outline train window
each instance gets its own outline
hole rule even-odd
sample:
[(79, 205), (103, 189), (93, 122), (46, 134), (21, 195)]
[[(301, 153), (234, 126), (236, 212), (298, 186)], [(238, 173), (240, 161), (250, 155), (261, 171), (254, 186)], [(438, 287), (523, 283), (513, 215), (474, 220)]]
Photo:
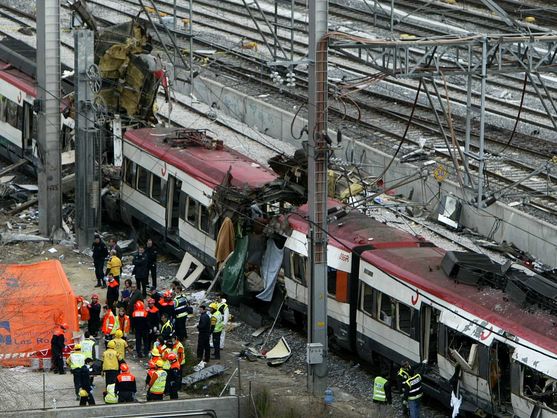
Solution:
[(399, 302), (397, 305), (397, 330), (409, 336), (412, 334), (412, 323), (414, 311), (410, 306), (404, 304)]
[(373, 288), (365, 283), (361, 282), (361, 311), (365, 312), (371, 316), (373, 316)]
[(18, 117), (19, 112), (18, 111), (18, 105), (15, 103), (8, 100), (6, 103), (6, 122), (15, 128), (20, 129)]
[(392, 326), (393, 322), (393, 318), (395, 313), (395, 309), (391, 300), (391, 297), (381, 292), (378, 292), (377, 305), (377, 316), (379, 320), (389, 326)]
[(3, 96), (0, 95), (0, 122), (6, 122), (6, 110), (7, 98)]
[(136, 165), (130, 159), (126, 158), (124, 160), (124, 182), (128, 185), (135, 188), (134, 182)]
[(336, 295), (337, 275), (337, 270), (333, 268), (329, 267), (326, 269), (328, 270), (327, 277), (327, 286), (328, 294), (333, 296)]
[(199, 202), (189, 196), (188, 196), (187, 200), (186, 211), (186, 221), (191, 224), (194, 225), (197, 229), (197, 222), (198, 208)]
[(522, 387), (523, 395), (529, 398), (546, 404), (550, 408), (557, 410), (557, 380), (554, 379), (538, 371), (526, 366), (522, 366), (523, 370), (523, 383)]
[(199, 204), (200, 212), (199, 229), (209, 235), (212, 235), (212, 228), (213, 224), (211, 221), (209, 210), (206, 206)]
[(478, 368), (477, 353), (477, 347), (478, 345), (475, 340), (453, 329), (447, 327), (447, 338), (448, 342), (447, 353), (447, 358), (455, 364), (458, 363), (465, 371), (472, 372), (476, 371)]
[(147, 195), (149, 194), (149, 177), (150, 179), (149, 173), (146, 169), (138, 165), (137, 168), (137, 190)]
[(306, 284), (306, 269), (307, 257), (301, 255), (291, 251), (291, 270), (290, 268), (292, 274), (291, 278), (299, 282), (305, 286)]
[(162, 194), (161, 195), (162, 188), (162, 179), (158, 176), (154, 174), (151, 174), (151, 198), (156, 201), (158, 202), (162, 202), (162, 198), (161, 200)]

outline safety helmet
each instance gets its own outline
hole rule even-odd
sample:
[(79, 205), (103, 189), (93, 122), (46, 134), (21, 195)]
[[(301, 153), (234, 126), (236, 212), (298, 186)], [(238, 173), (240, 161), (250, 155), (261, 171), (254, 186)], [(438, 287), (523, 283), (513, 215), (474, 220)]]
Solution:
[(149, 369), (153, 369), (156, 368), (156, 363), (154, 361), (150, 360), (148, 363), (148, 367)]
[(209, 307), (213, 309), (218, 310), (218, 304), (214, 302), (210, 304)]
[(144, 309), (144, 305), (143, 301), (139, 300), (140, 301), (135, 302), (134, 307), (136, 310), (140, 310)]
[(163, 367), (163, 363), (164, 364), (162, 360), (159, 359), (158, 361), (157, 359), (156, 366), (160, 368), (161, 367)]
[(88, 392), (84, 389), (80, 389), (79, 394), (80, 397), (86, 397), (88, 396)]
[(155, 303), (155, 299), (151, 298), (150, 297), (147, 301), (148, 304), (153, 303)]
[(74, 350), (78, 351), (81, 350), (81, 345), (79, 344), (75, 344), (74, 346)]
[(122, 363), (120, 366), (120, 371), (123, 372), (127, 372), (129, 371), (129, 367), (126, 363)]
[(151, 351), (151, 355), (155, 357), (159, 357), (160, 355), (160, 353), (158, 349), (157, 348), (153, 348)]
[(91, 299), (99, 299), (99, 298), (98, 294), (92, 294)]
[(170, 298), (172, 298), (172, 291), (170, 290), (168, 290), (164, 292), (163, 297), (167, 299)]
[(61, 323), (60, 326), (63, 330), (67, 330), (69, 327), (70, 326), (66, 323)]
[(168, 361), (172, 362), (177, 360), (177, 357), (175, 353), (172, 352), (168, 354), (167, 359)]
[(115, 333), (115, 337), (117, 338), (121, 338), (123, 336), (123, 332), (121, 330), (117, 330)]
[(112, 340), (108, 342), (107, 347), (111, 349), (114, 349), (116, 345), (114, 341)]

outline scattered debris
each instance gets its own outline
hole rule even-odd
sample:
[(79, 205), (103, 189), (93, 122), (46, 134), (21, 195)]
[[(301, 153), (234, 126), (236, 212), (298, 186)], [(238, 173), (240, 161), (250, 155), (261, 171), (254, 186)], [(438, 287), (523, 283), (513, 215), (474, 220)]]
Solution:
[(218, 376), (223, 374), (225, 370), (224, 366), (220, 365), (213, 365), (198, 371), (187, 376), (182, 379), (182, 384), (186, 386), (190, 386), (198, 382), (214, 377)]
[(269, 327), (269, 325), (265, 325), (255, 330), (251, 335), (252, 337), (256, 338), (262, 335)]
[(187, 289), (196, 281), (198, 280), (205, 268), (203, 264), (190, 254), (186, 252), (183, 258), (177, 273), (176, 274), (176, 279), (183, 282), (184, 288)]
[(48, 238), (38, 235), (18, 233), (13, 233), (5, 232), (0, 234), (0, 238), (1, 242), (5, 244), (15, 242), (43, 242), (50, 241)]
[(265, 358), (269, 360), (267, 364), (270, 366), (277, 366), (282, 364), (286, 362), (291, 356), (292, 352), (285, 338), (281, 337), (279, 341), (270, 351), (266, 353)]
[(54, 253), (58, 252), (56, 248), (53, 247), (49, 249), (48, 248), (48, 252), (53, 254)]

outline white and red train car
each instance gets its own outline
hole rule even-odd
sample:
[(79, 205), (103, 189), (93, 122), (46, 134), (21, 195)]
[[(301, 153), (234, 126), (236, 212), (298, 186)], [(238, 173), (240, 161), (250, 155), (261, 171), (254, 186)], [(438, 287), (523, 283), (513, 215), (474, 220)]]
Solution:
[[(35, 166), (38, 155), (37, 140), (37, 118), (33, 108), (34, 102), (37, 97), (37, 85), (33, 76), (18, 69), (17, 63), (11, 61), (17, 58), (13, 55), (9, 57), (0, 56), (0, 154), (11, 161), (16, 161), (23, 158), (32, 162)], [(72, 140), (74, 123), (72, 118), (66, 116), (64, 111), (70, 103), (63, 102), (61, 106), (62, 120), (61, 144), (62, 150), (69, 150), (72, 144)], [(24, 48), (24, 44), (19, 42), (13, 45), (13, 39), (9, 46)]]
[(233, 186), (255, 188), (262, 186), (275, 179), (276, 175), (250, 159), (235, 151), (216, 143), (208, 146), (192, 143), (187, 146), (179, 145), (184, 138), (179, 136), (183, 129), (169, 128), (144, 128), (135, 130), (128, 130), (124, 136), (123, 152), (124, 158), (121, 191), (121, 206), (124, 217), (128, 223), (138, 226), (145, 225), (159, 234), (171, 248), (181, 249), (189, 252), (209, 267), (214, 266), (214, 257), (219, 221), (209, 209), (214, 191), (230, 171)]
[[(428, 392), (448, 406), (451, 390), (449, 382), (458, 364), (462, 370), (458, 385), (464, 398), (462, 410), (501, 416), (557, 418), (557, 322), (554, 313), (535, 306), (523, 306), (502, 290), (459, 283), (445, 273), (442, 266), (446, 252), (427, 241), (384, 224), (331, 200), (328, 251), (328, 317), (329, 335), (335, 343), (356, 353), (368, 362), (379, 363), (396, 373), (396, 365), (407, 358), (414, 364), (425, 364), (424, 381)], [(245, 156), (220, 146), (181, 145), (179, 129), (142, 129), (126, 132), (124, 139), (124, 168), (121, 192), (122, 208), (133, 222), (147, 225), (173, 246), (189, 252), (211, 268), (214, 264), (215, 236), (219, 222), (210, 208), (213, 194), (229, 173), (232, 177), (232, 186), (258, 188), (276, 179), (276, 175)], [(287, 294), (287, 309), (300, 319), (305, 315), (308, 297), (307, 278), (307, 206), (289, 210), (283, 262), (284, 282), (282, 290)], [(531, 274), (526, 280), (543, 282), (543, 278)], [(555, 285), (544, 283), (545, 289), (557, 289)]]

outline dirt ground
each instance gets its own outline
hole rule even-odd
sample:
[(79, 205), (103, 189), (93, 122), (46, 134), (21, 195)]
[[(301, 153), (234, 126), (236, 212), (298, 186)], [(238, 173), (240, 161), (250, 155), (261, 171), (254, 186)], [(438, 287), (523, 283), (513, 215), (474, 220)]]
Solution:
[[(323, 400), (310, 396), (306, 390), (306, 375), (285, 372), (279, 368), (270, 368), (263, 359), (251, 362), (242, 359), (240, 363), (242, 394), (252, 394), (251, 406), (257, 405), (267, 416), (284, 417), (311, 416), (365, 417), (392, 416), (388, 409), (382, 410), (368, 400), (358, 399), (333, 387), (335, 399), (333, 406), (325, 408)], [(25, 409), (58, 408), (77, 405), (73, 389), (72, 374), (59, 375), (48, 372), (34, 371), (27, 368), (18, 367), (9, 369), (0, 369), (0, 412), (18, 415)], [(29, 263), (55, 258), (60, 260), (76, 295), (81, 295), (89, 299), (92, 293), (99, 293), (102, 299), (105, 292), (93, 287), (96, 283), (91, 257), (78, 252), (70, 245), (56, 245), (46, 242), (21, 242), (2, 245), (0, 252), (0, 263)], [(180, 393), (180, 398), (213, 395), (218, 395), (238, 365), (237, 357), (245, 342), (232, 330), (226, 335), (226, 346), (220, 362), (226, 369), (224, 376), (210, 379), (200, 384), (195, 388), (187, 388)], [(146, 375), (146, 362), (135, 359), (132, 355), (128, 355), (127, 361), (138, 381), (138, 402), (145, 402), (144, 380)], [(195, 352), (197, 340), (196, 330), (197, 314), (188, 320), (189, 346)], [(104, 378), (96, 376), (94, 393), (97, 403), (103, 403)], [(236, 373), (229, 384), (238, 391), (238, 379)], [(31, 222), (23, 232), (28, 233), (33, 231), (34, 227)], [(242, 412), (242, 416), (256, 416), (252, 410)], [(170, 278), (162, 279), (163, 284), (169, 284)], [(178, 260), (169, 260), (173, 264), (177, 266)], [(6, 219), (0, 219), (0, 223), (5, 223)], [(49, 252), (53, 247), (57, 252)]]

